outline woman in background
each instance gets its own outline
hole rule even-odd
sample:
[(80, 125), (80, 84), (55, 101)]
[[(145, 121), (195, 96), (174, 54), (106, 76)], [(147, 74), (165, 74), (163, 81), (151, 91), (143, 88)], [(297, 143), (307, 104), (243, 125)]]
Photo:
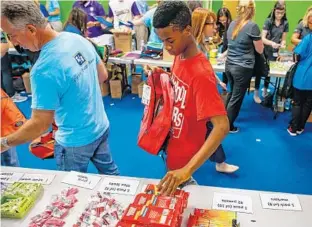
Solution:
[(236, 133), (240, 130), (234, 124), (237, 117), (238, 117), (243, 100), (248, 87), (249, 87), (251, 78), (253, 74), (253, 70), (255, 63), (255, 51), (262, 55), (264, 47), (261, 38), (261, 33), (257, 24), (252, 21), (255, 14), (255, 4), (253, 0), (240, 0), (237, 10), (238, 17), (230, 24), (227, 35), (228, 41), (228, 50), (224, 53), (227, 53), (227, 57), (225, 67), (225, 72), (229, 82), (231, 91), (228, 93), (226, 105), (230, 124), (230, 133)]
[[(231, 22), (232, 22), (232, 17), (230, 12), (229, 9), (222, 7), (224, 8), (219, 9), (217, 13), (217, 33), (218, 35), (221, 39), (221, 53), (224, 54), (228, 47), (227, 32), (227, 31)], [(222, 81), (225, 85), (226, 86), (228, 82), (226, 75), (223, 72)], [(226, 89), (227, 88), (223, 89), (223, 93), (226, 94)]]
[[(264, 48), (266, 58), (270, 61), (276, 61), (278, 56), (279, 48), (286, 48), (286, 42), (287, 34), (289, 30), (289, 26), (288, 21), (286, 15), (286, 8), (285, 4), (278, 1), (275, 3), (274, 8), (269, 16), (265, 21), (262, 32), (262, 40), (264, 44), (265, 50)], [(259, 96), (259, 90), (261, 79), (260, 77), (256, 77), (255, 85), (254, 98), (255, 103), (261, 103), (261, 100)], [(263, 97), (267, 96), (267, 90), (269, 85), (270, 79), (268, 76), (265, 80), (264, 87), (262, 94)]]
[(100, 49), (97, 45), (91, 38), (88, 38), (88, 25), (87, 27), (88, 20), (88, 16), (86, 12), (80, 8), (76, 7), (74, 7), (70, 13), (70, 14), (66, 23), (65, 23), (63, 31), (68, 32), (74, 33), (82, 36), (86, 38), (91, 42), (99, 56), (105, 62), (103, 63), (107, 63), (109, 54), (109, 48), (108, 46), (104, 46), (102, 52)]
[[(198, 8), (193, 11), (192, 16), (192, 24), (193, 34), (200, 50), (207, 56), (209, 51), (206, 44), (205, 45), (205, 40), (214, 36), (216, 32), (216, 16), (214, 12), (202, 8)], [(220, 145), (215, 152), (210, 158), (210, 161), (216, 162), (216, 170), (220, 172), (228, 173), (232, 173), (238, 170), (238, 166), (228, 164), (225, 162), (226, 158), (224, 150), (222, 145)], [(207, 121), (207, 132), (206, 136), (208, 137), (213, 127), (211, 123)], [(219, 84), (223, 84), (218, 78), (216, 75), (217, 80), (219, 80)]]
[(188, 0), (187, 3), (187, 4), (190, 9), (192, 13), (195, 9), (203, 7), (202, 6), (202, 5), (201, 1), (195, 0)]
[(300, 21), (292, 36), (291, 41), (295, 46), (299, 44), (304, 37), (312, 32), (312, 6), (310, 6), (307, 10), (307, 11), (304, 17), (301, 22)]
[(73, 8), (69, 15), (68, 19), (65, 24), (64, 27), (63, 31), (74, 33), (87, 37), (87, 15), (82, 9), (78, 8)]
[(312, 110), (312, 32), (311, 34), (306, 35), (294, 50), (294, 53), (299, 56), (300, 61), (299, 62), (293, 79), (294, 93), (292, 112), (292, 119), (290, 124), (287, 130), (291, 136), (296, 136), (302, 134), (304, 130), (307, 120)]
[[(217, 27), (217, 32), (220, 38), (223, 39), (227, 37), (225, 35), (231, 22), (232, 22), (232, 17), (230, 12), (229, 9), (222, 7), (224, 8), (219, 9), (217, 13), (217, 23), (216, 21)], [(226, 49), (223, 51), (222, 51), (223, 53)], [(227, 46), (226, 47), (227, 49)]]

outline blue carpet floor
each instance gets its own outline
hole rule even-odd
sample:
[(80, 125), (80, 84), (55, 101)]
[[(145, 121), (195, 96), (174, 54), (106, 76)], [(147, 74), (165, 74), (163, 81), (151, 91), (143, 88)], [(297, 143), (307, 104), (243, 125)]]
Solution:
[[(228, 162), (239, 165), (240, 167), (239, 171), (232, 175), (221, 174), (216, 172), (214, 164), (208, 161), (195, 173), (194, 177), (200, 184), (205, 185), (231, 188), (235, 188), (305, 194), (312, 194), (312, 123), (308, 124), (305, 131), (301, 136), (293, 137), (289, 136), (286, 129), (290, 116), (290, 112), (286, 112), (279, 115), (277, 119), (273, 121), (273, 113), (252, 101), (252, 95), (247, 95), (244, 101), (237, 123), (241, 130), (236, 134), (229, 134), (223, 143), (226, 153)], [(114, 100), (108, 97), (104, 98), (105, 107), (111, 124), (111, 134), (109, 139), (113, 156), (120, 169), (121, 175), (130, 176), (152, 178), (161, 178), (165, 173), (165, 169), (161, 158), (156, 156), (152, 156), (141, 150), (136, 145), (138, 132), (143, 108), (138, 97), (133, 95), (129, 95), (120, 100)], [(55, 170), (56, 166), (54, 160), (41, 160), (33, 156), (28, 150), (28, 145), (22, 145), (17, 148), (20, 161), (22, 167), (45, 169)], [(27, 117), (30, 117), (30, 99), (26, 102), (18, 104), (19, 107)], [(96, 172), (95, 166), (89, 165), (89, 172)]]

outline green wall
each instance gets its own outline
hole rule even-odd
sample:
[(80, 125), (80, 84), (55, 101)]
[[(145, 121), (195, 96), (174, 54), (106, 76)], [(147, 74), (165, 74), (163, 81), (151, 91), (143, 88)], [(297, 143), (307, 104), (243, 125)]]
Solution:
[[(286, 0), (286, 6), (287, 16), (289, 24), (289, 31), (287, 39), (289, 41), (286, 43), (290, 44), (290, 38), (298, 22), (304, 15), (308, 7), (312, 5), (312, 1), (304, 1), (296, 0), (298, 1), (292, 0)], [(256, 0), (256, 15), (255, 20), (261, 29), (263, 25), (265, 20), (273, 8), (276, 1), (275, 0), (267, 1), (260, 0)], [(215, 12), (217, 12), (220, 7), (222, 7), (223, 1), (221, 0), (217, 1), (215, 0), (213, 1), (213, 5), (212, 7)]]
[[(290, 27), (290, 31), (288, 35), (288, 40), (290, 40), (291, 33), (295, 28), (297, 26), (297, 22), (302, 18), (306, 11), (308, 7), (312, 5), (312, 1), (308, 1), (302, 0), (304, 1), (296, 0), (298, 1), (292, 0), (286, 0), (287, 14)], [(266, 18), (274, 6), (275, 0), (267, 1), (260, 0), (256, 0), (256, 14), (255, 21), (259, 25), (261, 29)], [(58, 2), (60, 2), (61, 10), (61, 14), (62, 22), (66, 21), (71, 10), (74, 2), (73, 0), (62, 0)], [(222, 0), (213, 0), (212, 7), (213, 11), (217, 12), (222, 6), (223, 2)], [(101, 0), (99, 1), (103, 6), (107, 14), (108, 12), (108, 0)], [(149, 5), (155, 4), (155, 1), (148, 1)], [(41, 1), (41, 3), (45, 4), (45, 1)]]
[[(59, 0), (61, 11), (61, 19), (63, 23), (67, 20), (68, 17), (73, 5), (75, 1), (71, 0)], [(108, 14), (108, 0), (98, 0), (103, 6), (105, 10), (106, 14)], [(155, 1), (148, 1), (148, 4), (151, 5), (155, 4), (157, 2)], [(39, 1), (43, 4), (45, 4), (46, 1)]]

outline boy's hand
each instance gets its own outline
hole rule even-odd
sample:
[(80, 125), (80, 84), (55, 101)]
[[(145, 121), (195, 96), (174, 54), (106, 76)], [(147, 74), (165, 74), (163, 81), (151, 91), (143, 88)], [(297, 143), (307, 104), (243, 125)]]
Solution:
[(220, 82), (219, 84), (222, 88), (222, 89), (226, 91), (227, 90), (227, 86), (224, 82)]
[(179, 169), (167, 172), (167, 173), (163, 179), (160, 182), (157, 187), (161, 194), (165, 195), (166, 196), (172, 196), (178, 187), (180, 185), (186, 181), (191, 178), (191, 172), (187, 169), (185, 167), (180, 169)]
[(145, 75), (149, 76), (153, 73), (158, 73), (156, 72), (161, 73), (167, 73), (166, 71), (161, 68), (147, 65), (146, 64), (143, 68)]

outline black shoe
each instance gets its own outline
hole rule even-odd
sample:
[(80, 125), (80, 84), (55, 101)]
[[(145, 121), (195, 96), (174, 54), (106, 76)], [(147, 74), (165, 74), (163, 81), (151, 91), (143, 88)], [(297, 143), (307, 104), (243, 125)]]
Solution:
[(237, 127), (233, 127), (232, 130), (231, 128), (229, 132), (234, 134), (235, 133), (239, 132), (239, 128)]
[(299, 135), (300, 135), (304, 132), (304, 128), (303, 130), (302, 128), (298, 130), (295, 132)]
[(287, 130), (290, 135), (293, 136), (297, 136), (297, 132), (290, 127), (292, 126), (289, 126)]

